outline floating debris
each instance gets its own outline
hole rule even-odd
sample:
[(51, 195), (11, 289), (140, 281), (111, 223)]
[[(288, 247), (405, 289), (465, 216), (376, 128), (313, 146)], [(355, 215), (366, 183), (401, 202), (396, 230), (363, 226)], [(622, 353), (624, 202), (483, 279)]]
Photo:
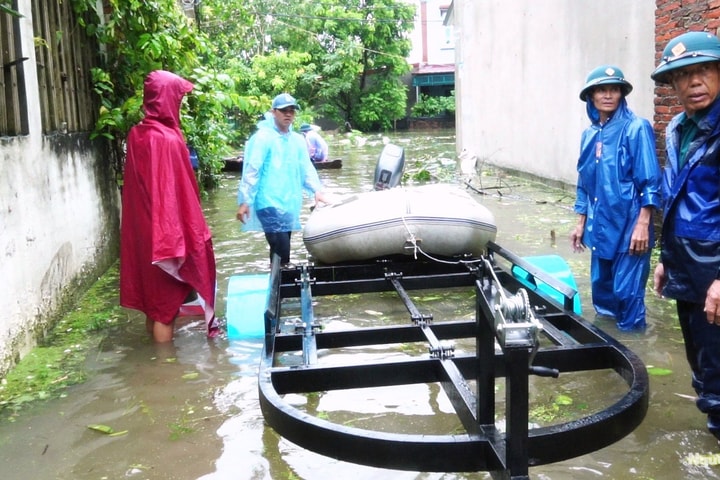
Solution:
[(720, 465), (720, 453), (691, 453), (686, 456), (684, 460), (685, 463), (692, 466), (715, 466)]

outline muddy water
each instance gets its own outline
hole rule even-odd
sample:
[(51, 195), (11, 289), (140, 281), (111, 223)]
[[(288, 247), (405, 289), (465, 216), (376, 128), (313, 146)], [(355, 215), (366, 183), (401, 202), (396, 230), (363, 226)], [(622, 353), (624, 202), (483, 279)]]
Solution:
[[(257, 341), (207, 340), (197, 320), (180, 324), (173, 347), (158, 348), (147, 341), (141, 317), (128, 311), (128, 322), (105, 339), (99, 349), (88, 353), (88, 381), (69, 390), (64, 397), (34, 406), (13, 423), (0, 422), (0, 479), (187, 479), (328, 480), (337, 478), (450, 480), (490, 478), (485, 473), (433, 473), (393, 471), (349, 464), (311, 453), (281, 438), (264, 425), (258, 402), (255, 376), (261, 347)], [(599, 325), (638, 353), (647, 365), (670, 370), (670, 375), (651, 376), (650, 410), (643, 424), (620, 442), (589, 455), (529, 470), (533, 479), (642, 479), (719, 478), (720, 467), (702, 464), (711, 457), (698, 457), (719, 451), (716, 441), (705, 431), (703, 418), (694, 407), (688, 370), (671, 304), (648, 294), (648, 330), (641, 334), (619, 333), (611, 323)], [(575, 220), (571, 210), (574, 194), (501, 174), (484, 165), (470, 184), (485, 193), (476, 197), (495, 213), (498, 226), (498, 243), (520, 255), (557, 254), (566, 259), (575, 274), (588, 318), (588, 254), (572, 254), (566, 238)], [(387, 430), (452, 431), (456, 423), (446, 396), (434, 384), (378, 390), (371, 392), (336, 392), (316, 398), (291, 399), (307, 410), (341, 421), (351, 411), (373, 429), (377, 418), (391, 419)], [(343, 169), (320, 171), (324, 183), (336, 194), (369, 190), (377, 157), (387, 140), (405, 147), (409, 171), (422, 162), (443, 180), (457, 180), (442, 174), (442, 165), (454, 162), (454, 137), (451, 131), (427, 134), (370, 137), (359, 147), (339, 138), (330, 139), (334, 156), (344, 157)], [(268, 270), (267, 247), (261, 235), (240, 233), (234, 217), (237, 175), (227, 173), (221, 187), (204, 204), (214, 234), (219, 274), (218, 312), (224, 312), (228, 277), (236, 273)], [(617, 386), (601, 375), (571, 375), (533, 381), (534, 404), (550, 405), (554, 393), (563, 392), (579, 408), (601, 408)], [(417, 302), (438, 317), (445, 311), (457, 315), (468, 299), (450, 296), (439, 299), (430, 295)], [(382, 318), (406, 312), (381, 295), (370, 300), (354, 299), (356, 306)], [(328, 325), (346, 321), (341, 314), (348, 299), (315, 310)], [(306, 258), (299, 234), (293, 237), (293, 262), (301, 262)], [(87, 428), (91, 424), (109, 425), (120, 435), (110, 436)], [(370, 359), (385, 352), (362, 352)]]

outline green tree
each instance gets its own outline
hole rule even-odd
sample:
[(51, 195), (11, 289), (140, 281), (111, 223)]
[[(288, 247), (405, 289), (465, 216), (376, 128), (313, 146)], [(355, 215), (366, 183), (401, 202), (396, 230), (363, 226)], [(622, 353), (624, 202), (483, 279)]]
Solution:
[[(253, 95), (270, 95), (289, 90), (305, 104), (312, 105), (321, 113), (342, 123), (347, 122), (362, 130), (388, 129), (394, 120), (405, 117), (407, 92), (400, 78), (410, 70), (406, 60), (411, 46), (406, 34), (413, 28), (414, 6), (398, 0), (317, 0), (311, 3), (286, 0), (205, 0), (201, 3), (204, 28), (212, 37), (218, 56), (224, 58), (227, 65), (234, 65), (237, 70), (253, 77), (242, 81)], [(246, 37), (256, 40), (254, 49), (244, 45)], [(242, 62), (247, 68), (241, 68), (238, 62)]]
[(104, 137), (112, 142), (116, 168), (121, 173), (124, 160), (124, 142), (129, 129), (142, 118), (142, 87), (146, 75), (153, 70), (162, 69), (174, 72), (194, 82), (196, 87), (183, 110), (183, 129), (189, 142), (197, 149), (200, 161), (200, 178), (202, 186), (212, 186), (217, 183), (222, 157), (228, 152), (233, 134), (225, 114), (227, 110), (248, 108), (248, 104), (236, 95), (233, 76), (203, 65), (214, 55), (209, 38), (200, 32), (182, 11), (175, 0), (110, 0), (106, 2), (108, 8), (101, 21), (97, 11), (97, 3), (93, 0), (73, 0), (74, 7), (87, 31), (96, 36), (103, 49), (102, 65), (92, 71), (93, 84), (101, 102), (101, 111), (94, 135)]

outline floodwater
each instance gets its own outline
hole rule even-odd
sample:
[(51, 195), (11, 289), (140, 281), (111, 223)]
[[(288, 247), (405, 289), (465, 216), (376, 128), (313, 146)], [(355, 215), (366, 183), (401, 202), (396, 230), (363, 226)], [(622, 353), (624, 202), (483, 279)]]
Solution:
[[(396, 471), (351, 464), (309, 452), (281, 438), (264, 424), (258, 401), (256, 377), (261, 344), (254, 340), (206, 339), (202, 325), (195, 320), (180, 323), (173, 346), (159, 347), (148, 342), (140, 316), (128, 311), (130, 321), (103, 340), (100, 348), (87, 356), (88, 381), (69, 389), (64, 397), (44, 402), (25, 410), (15, 422), (0, 422), (0, 478), (18, 480), (56, 479), (67, 480), (133, 479), (222, 480), (329, 480), (337, 478), (419, 480), (489, 479), (486, 473), (436, 473)], [(704, 419), (694, 406), (688, 369), (672, 303), (655, 298), (648, 288), (648, 329), (642, 333), (621, 333), (607, 321), (598, 325), (637, 353), (646, 364), (665, 374), (650, 376), (649, 411), (643, 423), (632, 433), (613, 445), (587, 455), (554, 464), (530, 468), (532, 479), (638, 479), (720, 478), (718, 443), (705, 430)], [(483, 193), (474, 195), (496, 215), (499, 244), (521, 256), (553, 254), (563, 256), (576, 276), (586, 317), (591, 321), (587, 276), (589, 254), (572, 254), (567, 237), (575, 221), (572, 209), (574, 194), (499, 173), (480, 162), (479, 173), (470, 184)], [(457, 181), (457, 175), (441, 174), (443, 166), (454, 165), (454, 136), (451, 131), (368, 137), (361, 146), (338, 136), (330, 139), (333, 156), (344, 158), (343, 169), (318, 172), (330, 191), (338, 195), (370, 190), (376, 160), (387, 140), (406, 148), (407, 171), (414, 172), (421, 161), (443, 181)], [(446, 431), (455, 427), (447, 398), (433, 386), (422, 385), (376, 391), (371, 395), (338, 392), (308, 401), (307, 408), (338, 419), (351, 412), (372, 423), (374, 418), (391, 419), (390, 432), (394, 426)], [(267, 247), (262, 235), (241, 233), (234, 217), (237, 174), (227, 173), (220, 187), (204, 204), (213, 231), (219, 275), (218, 312), (224, 316), (228, 277), (236, 273), (268, 271)], [(595, 375), (573, 374), (561, 379), (542, 379), (532, 390), (535, 404), (552, 405), (552, 397), (560, 391), (579, 408), (605, 404), (614, 386)], [(381, 297), (363, 306), (370, 316), (408, 315)], [(451, 297), (419, 299), (421, 304), (434, 312), (451, 311), (464, 300)], [(302, 263), (306, 257), (300, 234), (293, 235), (293, 262)], [(334, 317), (318, 306), (318, 318), (324, 311), (328, 322), (341, 321), (342, 300)], [(110, 426), (117, 434), (111, 436), (87, 427), (94, 424)]]

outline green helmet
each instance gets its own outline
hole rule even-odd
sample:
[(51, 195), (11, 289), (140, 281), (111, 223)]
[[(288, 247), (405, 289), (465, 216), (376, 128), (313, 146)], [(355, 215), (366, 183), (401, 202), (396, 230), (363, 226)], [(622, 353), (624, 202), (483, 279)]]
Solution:
[(678, 36), (671, 40), (664, 49), (660, 63), (651, 75), (652, 79), (659, 83), (670, 83), (669, 72), (690, 65), (706, 62), (715, 62), (720, 61), (720, 40), (714, 35), (707, 32), (689, 32)]
[(590, 72), (587, 77), (586, 83), (581, 91), (579, 96), (582, 101), (586, 101), (588, 95), (594, 87), (601, 85), (611, 85), (615, 84), (620, 86), (623, 96), (627, 96), (632, 91), (633, 87), (624, 77), (623, 72), (617, 67), (613, 65), (601, 65)]

